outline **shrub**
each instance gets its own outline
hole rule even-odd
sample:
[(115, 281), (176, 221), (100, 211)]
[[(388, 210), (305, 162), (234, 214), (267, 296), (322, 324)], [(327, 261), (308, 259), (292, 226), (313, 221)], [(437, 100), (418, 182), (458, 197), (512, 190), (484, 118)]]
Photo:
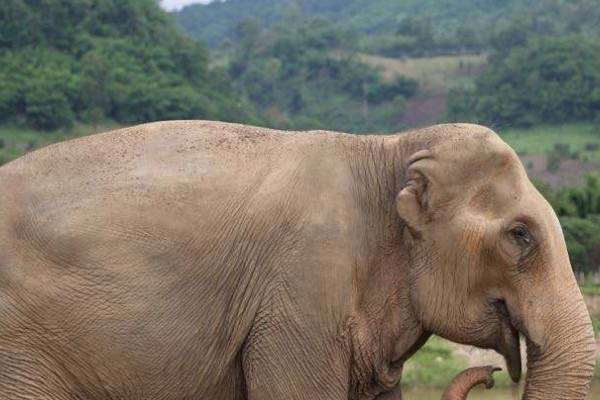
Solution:
[(584, 147), (586, 151), (590, 151), (591, 152), (596, 151), (600, 149), (600, 144), (598, 143), (594, 143), (585, 143), (585, 147)]
[(38, 129), (51, 130), (61, 127), (66, 127), (71, 126), (74, 120), (74, 115), (67, 98), (63, 93), (58, 92), (46, 87), (32, 87), (27, 93), (26, 98), (27, 103), (25, 115), (29, 124)]
[[(0, 122), (23, 122), (36, 128), (47, 130), (69, 126), (76, 120), (96, 122), (105, 119), (113, 119), (123, 123), (130, 123), (161, 119), (205, 118), (218, 119), (225, 115), (243, 122), (248, 121), (252, 107), (244, 107), (227, 79), (209, 69), (207, 52), (204, 47), (179, 33), (173, 23), (155, 0), (45, 0), (42, 6), (35, 1), (8, 0), (0, 9)], [(16, 17), (21, 25), (13, 23)]]
[(538, 181), (534, 182), (537, 188), (550, 203), (559, 217), (563, 230), (572, 265), (575, 271), (584, 273), (597, 272), (600, 265), (600, 178), (596, 175), (588, 175), (584, 186), (578, 187), (569, 187), (553, 190), (549, 186)]
[(523, 37), (491, 55), (489, 66), (476, 81), (476, 88), (472, 91), (449, 97), (448, 104), (449, 113), (465, 109), (464, 104), (472, 101), (471, 109), (475, 116), (487, 124), (497, 126), (530, 126), (541, 122), (548, 123), (559, 123), (577, 120), (592, 120), (600, 113), (600, 93), (597, 89), (600, 85), (600, 43), (585, 36), (576, 35), (564, 37)]
[(552, 172), (556, 172), (559, 170), (561, 162), (561, 157), (558, 153), (554, 152), (552, 152), (548, 155), (547, 159), (547, 163), (546, 167), (547, 171)]
[(555, 143), (554, 146), (553, 150), (558, 156), (566, 158), (569, 158), (571, 155), (570, 145), (567, 143)]

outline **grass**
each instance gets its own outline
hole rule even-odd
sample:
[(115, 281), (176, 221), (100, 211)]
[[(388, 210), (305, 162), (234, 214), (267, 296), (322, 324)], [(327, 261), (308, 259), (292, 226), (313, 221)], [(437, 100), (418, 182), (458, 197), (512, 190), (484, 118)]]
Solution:
[[(459, 355), (455, 354), (449, 342), (437, 336), (433, 336), (429, 340), (414, 356), (409, 359), (405, 365), (401, 384), (405, 387), (426, 387), (445, 388), (456, 375), (468, 367), (467, 360)], [(496, 386), (501, 387), (507, 387), (511, 385), (510, 379), (504, 370), (494, 374)]]
[[(445, 388), (452, 380), (455, 376), (468, 367), (467, 360), (453, 351), (452, 346), (449, 342), (437, 336), (432, 336), (427, 343), (406, 362), (402, 376), (402, 387), (422, 387)], [(504, 367), (503, 370), (494, 374), (494, 378), (497, 387), (510, 387), (512, 383)]]
[(402, 380), (402, 385), (409, 387), (421, 386), (436, 387), (443, 387), (447, 386), (454, 376), (467, 367), (466, 361), (454, 355), (449, 345), (443, 339), (434, 336), (405, 364)]
[(359, 56), (362, 61), (376, 67), (380, 68), (385, 79), (392, 79), (397, 75), (402, 75), (410, 77), (418, 81), (422, 89), (427, 89), (436, 91), (436, 89), (446, 89), (465, 82), (477, 76), (487, 61), (487, 55), (456, 55), (416, 58), (399, 59), (367, 54), (360, 54)]
[[(434, 335), (417, 353), (406, 362), (401, 382), (403, 388), (446, 388), (453, 378), (459, 373), (468, 367), (467, 361), (460, 356), (454, 353), (449, 342)], [(508, 388), (514, 386), (506, 371), (506, 367), (502, 365), (503, 370), (498, 372), (494, 373), (495, 387), (500, 388)], [(592, 317), (595, 332), (600, 331), (600, 317)], [(600, 382), (600, 363), (595, 364), (594, 379)]]
[(586, 282), (586, 283), (580, 285), (581, 292), (585, 295), (600, 295), (600, 285), (592, 282)]
[(600, 331), (600, 316), (591, 316), (592, 323), (594, 332), (596, 336), (597, 338)]
[(595, 150), (586, 150), (586, 146), (593, 144), (600, 145), (600, 126), (589, 123), (573, 123), (571, 124), (565, 124), (549, 126), (538, 126), (526, 129), (499, 129), (498, 131), (504, 140), (510, 145), (519, 153), (523, 155), (530, 154), (546, 154), (550, 152), (556, 143), (562, 143), (569, 144), (571, 151), (580, 153), (581, 160), (600, 161), (600, 146)]

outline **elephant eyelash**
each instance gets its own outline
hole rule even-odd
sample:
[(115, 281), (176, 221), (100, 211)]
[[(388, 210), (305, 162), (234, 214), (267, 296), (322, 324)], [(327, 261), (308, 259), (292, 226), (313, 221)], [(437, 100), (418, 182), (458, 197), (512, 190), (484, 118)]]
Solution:
[(522, 247), (525, 248), (532, 246), (533, 242), (534, 242), (533, 238), (531, 234), (525, 225), (520, 224), (510, 229), (510, 234), (514, 241)]
[(526, 266), (530, 263), (531, 259), (535, 257), (538, 247), (535, 239), (525, 223), (519, 222), (507, 231), (510, 240), (514, 242), (518, 249), (520, 249), (515, 265), (518, 271), (522, 272), (526, 270)]

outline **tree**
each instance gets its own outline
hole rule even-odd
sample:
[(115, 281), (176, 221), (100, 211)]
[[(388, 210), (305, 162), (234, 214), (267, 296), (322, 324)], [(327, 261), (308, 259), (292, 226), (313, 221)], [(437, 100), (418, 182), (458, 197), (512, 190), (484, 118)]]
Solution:
[(539, 182), (535, 182), (539, 190), (550, 203), (559, 217), (564, 233), (567, 246), (572, 264), (576, 271), (585, 273), (598, 272), (600, 265), (600, 175), (588, 175), (584, 185), (580, 187), (569, 187), (553, 190), (549, 186)]
[(578, 120), (592, 120), (600, 111), (598, 97), (600, 82), (600, 43), (584, 36), (576, 35), (565, 37), (535, 37), (508, 50), (504, 49), (492, 56), (489, 66), (477, 80), (474, 90), (464, 93), (471, 101), (459, 96), (449, 97), (449, 110), (453, 112), (461, 108), (460, 103), (474, 102), (472, 107), (474, 116), (486, 123), (497, 126), (515, 125), (526, 126), (537, 123), (557, 123)]
[(157, 119), (194, 118), (226, 119), (233, 114), (239, 121), (250, 120), (252, 109), (237, 98), (227, 80), (209, 68), (207, 51), (204, 47), (179, 33), (173, 23), (155, 0), (7, 0), (0, 9), (0, 76), (4, 80), (0, 90), (0, 120), (17, 122), (24, 121), (37, 129), (53, 129), (70, 126), (76, 119), (96, 124), (106, 118), (125, 123), (143, 122)]
[(350, 53), (335, 52), (347, 39), (346, 32), (321, 19), (316, 19), (297, 24), (292, 22), (279, 25), (268, 31), (259, 32), (252, 25), (244, 25), (244, 31), (249, 32), (244, 39), (237, 42), (237, 48), (232, 51), (229, 70), (239, 93), (248, 98), (264, 113), (270, 116), (277, 127), (298, 129), (327, 128), (347, 131), (384, 130), (397, 131), (401, 129), (394, 124), (395, 118), (402, 112), (405, 98), (412, 96), (416, 91), (416, 80), (399, 77), (393, 81), (385, 81), (377, 70), (361, 62)]

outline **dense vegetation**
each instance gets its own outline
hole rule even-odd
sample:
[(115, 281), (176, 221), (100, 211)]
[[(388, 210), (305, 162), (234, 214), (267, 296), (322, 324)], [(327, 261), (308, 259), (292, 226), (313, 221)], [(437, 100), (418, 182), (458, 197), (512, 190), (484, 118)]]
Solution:
[(363, 51), (396, 57), (438, 55), (508, 49), (517, 44), (523, 44), (528, 37), (538, 35), (557, 37), (572, 34), (595, 37), (600, 33), (600, 9), (595, 0), (577, 0), (568, 2), (560, 0), (522, 0), (518, 1), (449, 1), (429, 3), (398, 20), (394, 26), (379, 31), (374, 35), (368, 35), (360, 42), (360, 47)]
[(318, 16), (347, 29), (359, 33), (361, 38), (357, 43), (364, 51), (398, 56), (480, 50), (485, 49), (496, 31), (505, 31), (513, 17), (535, 19), (534, 30), (562, 34), (570, 32), (597, 33), (600, 10), (595, 0), (577, 0), (573, 1), (555, 0), (477, 0), (473, 1), (457, 0), (373, 0), (366, 3), (362, 0), (228, 0), (189, 6), (174, 14), (179, 24), (194, 37), (203, 41), (214, 47), (228, 40), (235, 40), (235, 28), (250, 15), (263, 26), (268, 28), (292, 15), (302, 15), (308, 18)]
[(0, 122), (25, 123), (38, 129), (51, 129), (71, 125), (76, 119), (94, 123), (106, 118), (125, 123), (178, 118), (203, 118), (249, 120), (251, 107), (244, 105), (234, 95), (222, 71), (208, 69), (208, 53), (202, 46), (178, 33), (174, 24), (154, 0), (4, 0), (0, 9), (0, 117)]
[(184, 8), (176, 14), (177, 22), (193, 36), (206, 42), (213, 46), (220, 44), (224, 39), (233, 39), (235, 35), (235, 27), (250, 15), (259, 21), (262, 26), (269, 27), (294, 14), (301, 14), (307, 17), (318, 16), (357, 32), (369, 34), (389, 34), (396, 30), (402, 20), (413, 17), (417, 19), (427, 18), (435, 33), (455, 31), (460, 27), (464, 27), (464, 21), (469, 21), (470, 29), (474, 31), (482, 31), (498, 19), (518, 11), (522, 13), (525, 9), (529, 10), (532, 6), (551, 3), (564, 3), (560, 1), (536, 0), (532, 1), (512, 0), (497, 1), (493, 0), (466, 1), (462, 0), (373, 0), (366, 3), (360, 0), (228, 0), (224, 2), (216, 1), (206, 5), (196, 4)]
[[(305, 62), (305, 57), (314, 47), (314, 41), (283, 40), (290, 31), (280, 28), (300, 22), (307, 29), (323, 33), (326, 25), (329, 32), (342, 32), (346, 40), (341, 41), (323, 37), (320, 41), (319, 53), (310, 53), (310, 57), (322, 64), (327, 63), (327, 51), (343, 50), (345, 55), (360, 52), (398, 58), (473, 53), (488, 53), (488, 66), (477, 80), (452, 84), (447, 99), (447, 119), (480, 122), (497, 127), (512, 126), (530, 126), (541, 123), (559, 123), (594, 119), (600, 112), (600, 8), (595, 0), (537, 0), (477, 1), (449, 0), (445, 1), (381, 0), (370, 2), (368, 7), (360, 0), (229, 0), (186, 7), (175, 14), (177, 21), (189, 34), (218, 47), (217, 53), (239, 52), (241, 42), (247, 41), (247, 35), (239, 29), (251, 23), (263, 30), (263, 37), (255, 42), (254, 54), (262, 61), (275, 58), (284, 65)], [(393, 110), (391, 106), (375, 114), (376, 124), (358, 118), (348, 122), (356, 131), (378, 129), (401, 128), (402, 100)], [(348, 107), (334, 94), (339, 107), (324, 107), (317, 110), (289, 108), (282, 112), (292, 111), (300, 122), (292, 125), (303, 128), (312, 127), (314, 121), (337, 129), (346, 128), (312, 112), (323, 110), (328, 114)], [(274, 57), (269, 48), (274, 36), (278, 42), (275, 46), (303, 55), (292, 59)], [(296, 80), (278, 81), (274, 86), (289, 95), (288, 88), (304, 79), (295, 76)], [(252, 99), (265, 93), (260, 84), (256, 87), (245, 86)], [(366, 76), (372, 73), (366, 68), (355, 68), (358, 75)], [(291, 65), (290, 71), (304, 70), (302, 65)], [(309, 86), (304, 93), (315, 94)], [(241, 78), (246, 83), (251, 75)], [(324, 99), (319, 93), (316, 99)], [(276, 117), (274, 124), (280, 126)]]
[(333, 51), (342, 48), (350, 38), (346, 33), (319, 19), (309, 21), (290, 19), (284, 24), (278, 25), (268, 31), (264, 31), (253, 21), (244, 21), (237, 29), (238, 40), (228, 53), (229, 61), (229, 72), (237, 92), (246, 97), (266, 115), (274, 126), (282, 128), (315, 129), (332, 129), (350, 132), (381, 131), (397, 131), (399, 127), (395, 117), (402, 111), (405, 99), (415, 94), (418, 86), (414, 80), (398, 76), (391, 82), (384, 81), (379, 71), (360, 61), (351, 54)]
[(538, 182), (538, 187), (544, 196), (550, 203), (558, 215), (564, 232), (571, 261), (576, 271), (582, 273), (597, 272), (598, 265), (600, 265), (600, 175), (588, 175), (584, 185), (580, 187), (564, 187), (554, 191), (546, 184)]
[(488, 68), (476, 81), (474, 86), (455, 90), (449, 96), (448, 110), (450, 119), (457, 120), (475, 120), (496, 126), (529, 126), (542, 123), (556, 123), (596, 119), (600, 113), (600, 44), (597, 38), (591, 38), (581, 35), (573, 35), (562, 37), (545, 37), (535, 36), (513, 44), (509, 47), (496, 49), (490, 56)]

